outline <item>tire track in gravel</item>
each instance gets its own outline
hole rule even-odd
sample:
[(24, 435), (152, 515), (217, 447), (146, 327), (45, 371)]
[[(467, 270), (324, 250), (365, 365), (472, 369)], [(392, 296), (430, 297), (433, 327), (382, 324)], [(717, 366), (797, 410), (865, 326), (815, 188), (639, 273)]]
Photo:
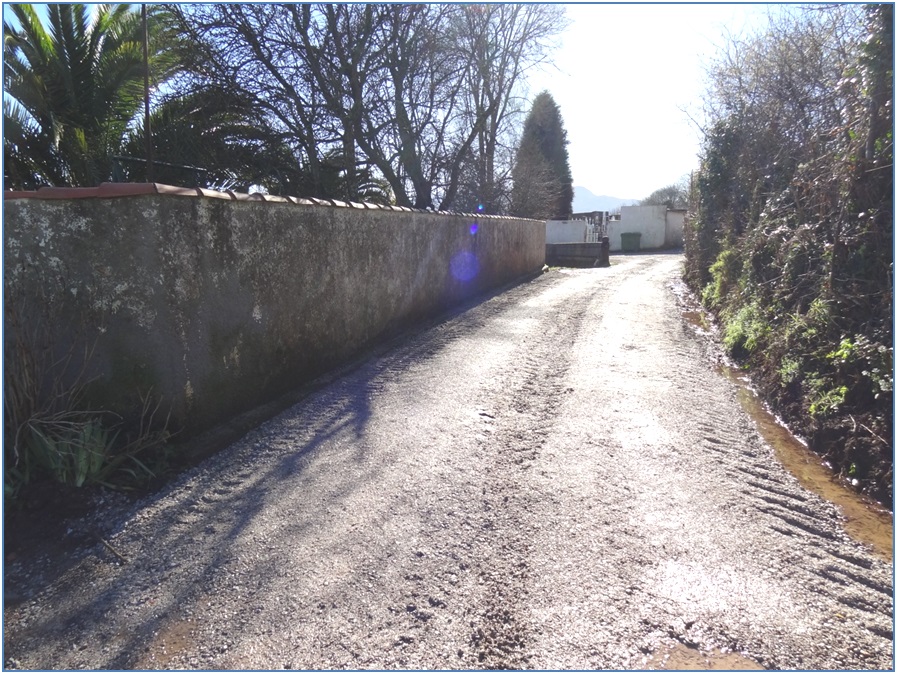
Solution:
[[(534, 622), (541, 623), (533, 666), (549, 669), (623, 669), (641, 666), (673, 642), (696, 648), (738, 650), (769, 668), (888, 668), (893, 658), (890, 621), (893, 616), (891, 569), (846, 535), (838, 509), (803, 488), (783, 469), (737, 400), (735, 387), (713, 370), (717, 347), (697, 339), (677, 309), (669, 285), (678, 277), (678, 259), (657, 255), (640, 276), (623, 277), (603, 306), (594, 306), (587, 321), (597, 327), (578, 348), (572, 383), (578, 392), (559, 413), (563, 420), (543, 454), (549, 479), (540, 486), (556, 500), (539, 514), (547, 518), (568, 511), (535, 545), (533, 607)], [(582, 424), (582, 411), (591, 404), (603, 413), (592, 427)], [(576, 516), (574, 508), (597, 514), (585, 520)]]
[(119, 566), (99, 550), (27, 605), (7, 613), (7, 653), (13, 667), (62, 668), (269, 668), (498, 666), (519, 660), (526, 628), (513, 604), (506, 580), (523, 595), (526, 579), (525, 493), (507, 482), (524, 472), (550, 431), (553, 396), (562, 395), (563, 361), (548, 367), (558, 337), (573, 339), (581, 317), (532, 298), (570, 296), (563, 277), (555, 274), (509, 290), (427, 329), (310, 396), (120, 517), (122, 523), (107, 537), (134, 562)]
[[(843, 517), (835, 506), (801, 487), (796, 478), (782, 468), (771, 449), (752, 426), (747, 429), (746, 437), (731, 436), (711, 449), (722, 449), (720, 464), (731, 480), (742, 485), (737, 491), (740, 500), (758, 523), (773, 533), (771, 544), (789, 551), (770, 565), (785, 577), (810, 588), (811, 593), (834, 601), (827, 610), (839, 622), (852, 622), (862, 627), (854, 637), (858, 645), (848, 649), (832, 649), (825, 664), (807, 664), (813, 661), (799, 647), (779, 659), (767, 656), (767, 667), (862, 667), (872, 653), (879, 651), (881, 663), (893, 658), (893, 644), (876, 643), (870, 636), (893, 638), (887, 622), (893, 622), (893, 592), (889, 569), (847, 535), (843, 528)], [(702, 431), (713, 432), (712, 424), (701, 426)], [(858, 588), (866, 588), (874, 592), (866, 592)], [(701, 446), (710, 447), (706, 441)], [(811, 597), (808, 603), (816, 603)]]
[[(532, 494), (521, 486), (538, 458), (542, 447), (550, 436), (561, 400), (568, 391), (566, 379), (571, 359), (570, 355), (581, 330), (587, 306), (582, 303), (567, 306), (555, 296), (549, 311), (539, 317), (538, 328), (508, 361), (508, 366), (482, 392), (484, 435), (480, 436), (486, 460), (482, 468), (488, 477), (483, 487), (483, 504), (491, 511), (500, 510), (502, 514), (482, 522), (484, 544), (480, 552), (480, 576), (486, 588), (484, 610), (470, 622), (474, 667), (490, 669), (520, 669), (528, 666), (529, 624), (526, 618), (532, 526), (529, 515), (534, 506)], [(526, 320), (512, 315), (510, 320)]]
[(678, 312), (669, 284), (677, 276), (680, 256), (640, 255), (618, 259), (610, 269), (556, 271), (472, 306), (378, 354), (262, 426), (154, 496), (122, 513), (106, 538), (131, 561), (125, 565), (101, 547), (32, 600), (5, 613), (7, 666), (40, 669), (475, 669), (490, 668), (635, 669), (670, 645), (737, 650), (770, 668), (887, 668), (893, 659), (891, 569), (844, 535), (838, 510), (804, 489), (780, 465), (738, 403), (734, 386), (713, 370), (714, 347), (694, 336)]

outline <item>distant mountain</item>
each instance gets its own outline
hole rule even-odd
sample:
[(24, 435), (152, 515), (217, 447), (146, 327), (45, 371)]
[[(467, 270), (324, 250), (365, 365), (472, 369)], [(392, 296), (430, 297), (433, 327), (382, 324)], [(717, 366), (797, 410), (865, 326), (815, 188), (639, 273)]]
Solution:
[(586, 188), (579, 186), (574, 186), (573, 213), (584, 213), (594, 211), (614, 211), (622, 206), (637, 205), (639, 201), (638, 199), (623, 199), (610, 196), (596, 195)]

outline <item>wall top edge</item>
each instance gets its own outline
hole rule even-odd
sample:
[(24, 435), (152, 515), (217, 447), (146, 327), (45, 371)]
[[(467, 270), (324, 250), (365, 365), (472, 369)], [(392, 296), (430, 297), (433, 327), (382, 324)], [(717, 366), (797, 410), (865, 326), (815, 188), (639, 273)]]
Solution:
[(3, 200), (22, 199), (37, 199), (64, 200), (127, 197), (145, 195), (163, 195), (214, 198), (235, 201), (244, 201), (342, 208), (427, 213), (438, 215), (493, 219), (526, 220), (531, 219), (519, 217), (429, 210), (399, 206), (352, 202), (329, 199), (306, 197), (281, 196), (255, 193), (250, 194), (231, 191), (219, 191), (203, 188), (189, 188), (157, 183), (113, 183), (105, 182), (96, 187), (41, 187), (33, 191), (3, 190)]

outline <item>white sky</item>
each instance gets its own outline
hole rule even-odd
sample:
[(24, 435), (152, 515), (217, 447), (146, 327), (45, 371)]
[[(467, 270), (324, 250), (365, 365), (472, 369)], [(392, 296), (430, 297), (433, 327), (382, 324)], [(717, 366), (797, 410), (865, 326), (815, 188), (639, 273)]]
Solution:
[(628, 199), (642, 199), (657, 189), (672, 184), (697, 167), (699, 132), (683, 110), (698, 119), (705, 65), (724, 42), (724, 34), (739, 35), (746, 28), (765, 25), (768, 6), (739, 4), (565, 4), (570, 27), (560, 36), (561, 46), (554, 54), (555, 68), (529, 74), (531, 99), (542, 90), (549, 90), (560, 109), (570, 143), (568, 148), (574, 185), (585, 187), (594, 193)]

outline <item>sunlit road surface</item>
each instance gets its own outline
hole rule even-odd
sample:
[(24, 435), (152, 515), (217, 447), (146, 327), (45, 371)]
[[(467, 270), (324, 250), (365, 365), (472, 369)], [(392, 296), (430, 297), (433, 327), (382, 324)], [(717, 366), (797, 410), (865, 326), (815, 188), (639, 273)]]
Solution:
[(551, 270), (419, 333), (316, 392), (143, 504), (109, 536), (109, 543), (130, 561), (122, 563), (101, 546), (38, 598), (6, 612), (6, 664), (24, 668), (357, 669), (636, 669), (667, 666), (789, 669), (886, 669), (892, 666), (892, 567), (845, 534), (839, 510), (803, 488), (781, 467), (737, 401), (735, 386), (714, 369), (714, 351), (684, 321), (670, 286), (682, 274), (680, 254), (616, 256), (610, 269)]

